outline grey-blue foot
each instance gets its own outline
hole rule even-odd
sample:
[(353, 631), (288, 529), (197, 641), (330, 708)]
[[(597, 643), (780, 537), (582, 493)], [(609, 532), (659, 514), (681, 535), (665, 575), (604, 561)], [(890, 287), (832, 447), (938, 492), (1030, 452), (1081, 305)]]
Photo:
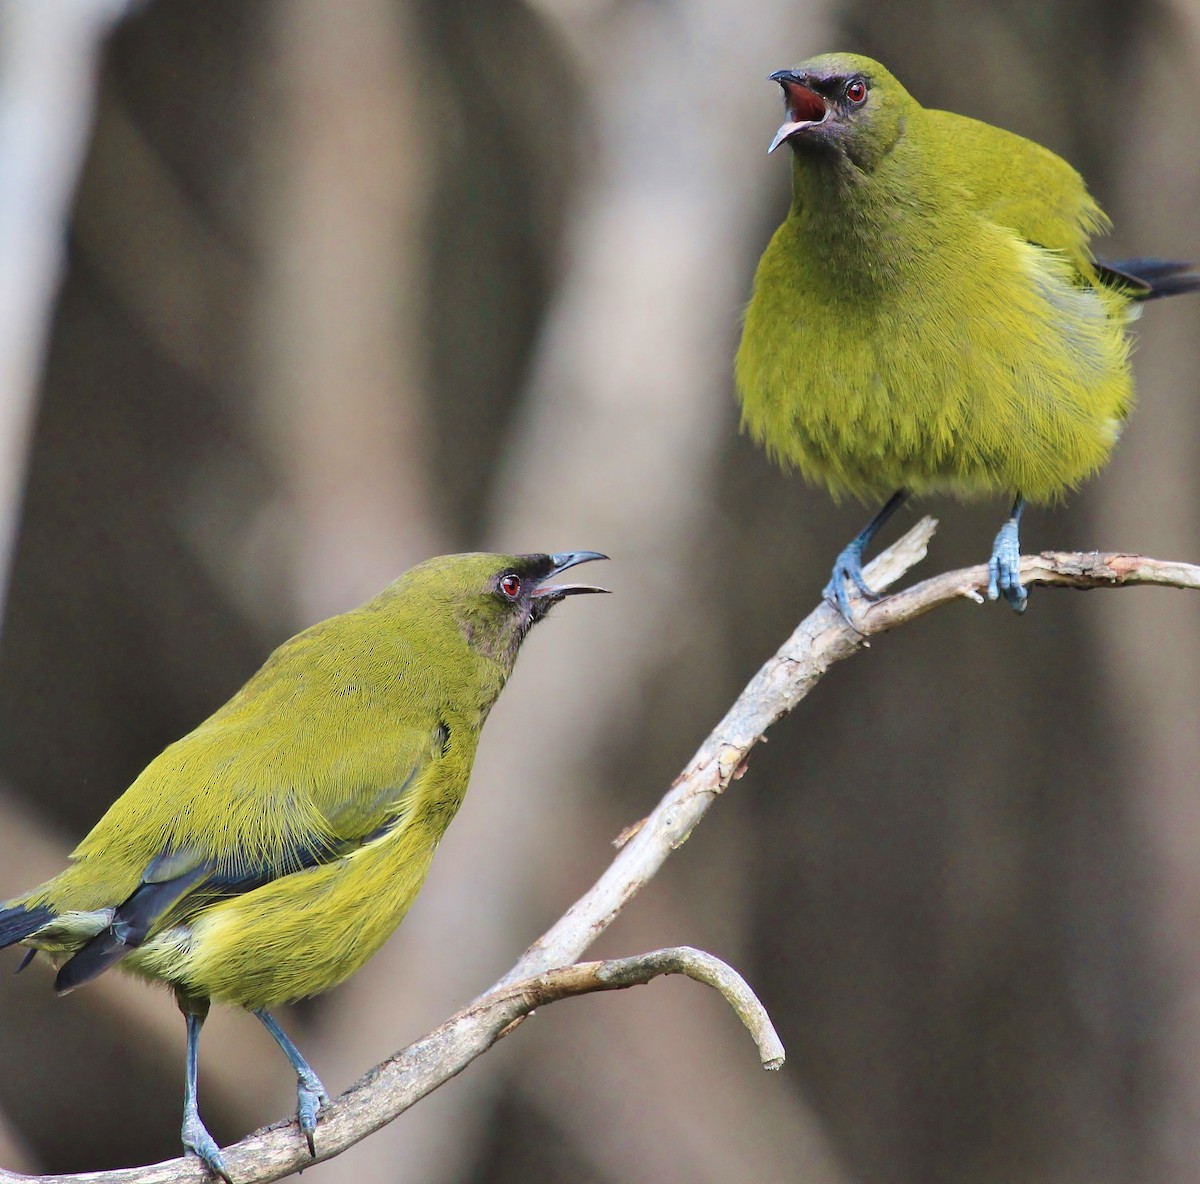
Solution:
[(823, 596), (834, 604), (845, 620), (853, 627), (848, 586), (852, 585), (863, 598), (870, 602), (878, 600), (881, 596), (867, 584), (863, 575), (862, 558), (865, 550), (881, 528), (905, 501), (908, 495), (905, 489), (896, 490), (871, 520), (840, 553), (834, 566), (831, 580), (824, 590)]
[(1020, 562), (1019, 516), (1014, 516), (1007, 521), (996, 536), (989, 564), (988, 598), (995, 601), (1002, 595), (1015, 611), (1024, 612), (1027, 606), (1028, 595), (1020, 580), (1019, 566)]
[(182, 1142), (186, 1153), (199, 1157), (214, 1176), (219, 1177), (227, 1184), (233, 1184), (218, 1146), (196, 1113), (185, 1114), (181, 1132)]
[(824, 597), (834, 605), (848, 622), (853, 623), (850, 604), (849, 587), (853, 586), (862, 597), (871, 602), (878, 600), (880, 596), (865, 581), (862, 568), (863, 543), (857, 538), (840, 552), (833, 568), (832, 576), (823, 593)]
[(318, 1114), (321, 1108), (329, 1104), (330, 1098), (321, 1081), (311, 1072), (298, 1076), (297, 1093), (298, 1102), (297, 1115), (300, 1129), (305, 1138), (311, 1156), (315, 1156), (315, 1132)]
[(272, 1016), (264, 1009), (257, 1009), (253, 1012), (275, 1040), (288, 1059), (297, 1075), (297, 1118), (300, 1129), (305, 1138), (310, 1154), (315, 1157), (315, 1142), (314, 1137), (319, 1110), (330, 1102), (329, 1096), (319, 1078), (295, 1045)]

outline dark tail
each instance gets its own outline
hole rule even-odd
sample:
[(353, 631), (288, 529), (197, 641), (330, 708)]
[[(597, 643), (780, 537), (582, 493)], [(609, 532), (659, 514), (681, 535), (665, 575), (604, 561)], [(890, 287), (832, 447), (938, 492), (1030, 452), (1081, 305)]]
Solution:
[(1103, 283), (1126, 289), (1135, 300), (1144, 301), (1194, 291), (1200, 289), (1200, 276), (1194, 269), (1196, 265), (1186, 261), (1166, 260), (1151, 257), (1111, 261), (1096, 260), (1096, 266)]
[(11, 907), (0, 909), (0, 948), (6, 947), (22, 940), (30, 935), (53, 918), (55, 914), (49, 907), (42, 905), (29, 908), (19, 904)]

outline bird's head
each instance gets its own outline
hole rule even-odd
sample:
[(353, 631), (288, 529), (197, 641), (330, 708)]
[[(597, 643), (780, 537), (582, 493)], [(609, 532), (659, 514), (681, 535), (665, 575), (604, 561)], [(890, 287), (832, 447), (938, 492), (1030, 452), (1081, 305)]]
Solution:
[(606, 589), (582, 583), (554, 583), (555, 577), (581, 563), (608, 558), (596, 551), (577, 551), (551, 554), (502, 555), (481, 553), (445, 556), (430, 560), (412, 569), (393, 587), (415, 596), (430, 609), (442, 608), (458, 625), (471, 649), (511, 669), (521, 644), (531, 628), (546, 617), (553, 607), (568, 596), (589, 593), (604, 593)]
[(835, 153), (848, 158), (861, 168), (870, 168), (894, 146), (902, 134), (909, 111), (916, 104), (897, 80), (879, 63), (860, 55), (837, 53), (812, 58), (791, 69), (779, 70), (769, 77), (781, 86), (787, 115), (767, 150), (772, 152), (786, 141), (800, 158), (812, 153)]

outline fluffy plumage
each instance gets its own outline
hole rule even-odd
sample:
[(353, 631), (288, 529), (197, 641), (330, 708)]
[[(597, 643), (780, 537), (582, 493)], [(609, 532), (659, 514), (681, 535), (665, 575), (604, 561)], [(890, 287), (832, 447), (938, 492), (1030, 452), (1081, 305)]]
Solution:
[[(415, 567), (367, 604), (309, 628), (280, 647), (230, 701), (153, 761), (76, 848), (66, 871), (0, 910), (0, 947), (21, 941), (58, 964), (57, 989), (70, 990), (113, 965), (172, 986), (197, 1033), (210, 999), (256, 1011), (322, 992), (349, 976), (371, 957), (407, 912), (422, 885), (436, 847), (464, 797), (481, 727), (502, 689), (528, 630), (564, 595), (600, 589), (550, 584), (553, 575), (599, 554), (579, 552), (550, 556), (461, 555), (434, 559)], [(225, 1167), (196, 1115), (184, 1142), (223, 1176)]]
[(1001, 129), (948, 112), (923, 108), (880, 63), (855, 55), (830, 53), (773, 76), (783, 87), (788, 116), (775, 141), (792, 146), (793, 204), (759, 263), (735, 368), (745, 427), (781, 463), (841, 494), (876, 499), (899, 489), (915, 492), (948, 491), (964, 497), (1004, 492), (1038, 502), (1052, 501), (1105, 463), (1133, 399), (1126, 326), (1136, 299), (1197, 287), (1186, 266), (1149, 259), (1098, 267), (1088, 243), (1108, 222), (1073, 167), (1043, 147)]

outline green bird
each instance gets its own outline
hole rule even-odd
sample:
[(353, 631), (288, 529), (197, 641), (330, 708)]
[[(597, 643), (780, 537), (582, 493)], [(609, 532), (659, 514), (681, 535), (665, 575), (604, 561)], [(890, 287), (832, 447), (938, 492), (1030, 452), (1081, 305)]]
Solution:
[(579, 552), (509, 556), (476, 553), (435, 558), (414, 567), (365, 605), (313, 626), (282, 645), (223, 707), (152, 761), (76, 848), (66, 871), (0, 909), (0, 948), (19, 942), (30, 948), (22, 967), (40, 951), (57, 966), (56, 991), (69, 991), (114, 966), (172, 987), (187, 1024), (187, 1062), (182, 1140), (184, 1148), (229, 1182), (221, 1151), (199, 1117), (196, 1089), (198, 1037), (211, 1001), (233, 1004), (259, 1017), (298, 1075), (298, 1123), (312, 1154), (318, 1110), (329, 1100), (321, 1081), (266, 1009), (326, 991), (352, 974), (375, 953), (407, 913), (424, 881), (434, 852), (465, 794), (481, 729), (532, 626), (568, 595), (606, 591), (592, 586), (549, 582), (567, 568), (606, 556)]
[(1132, 399), (1127, 327), (1143, 300), (1200, 287), (1188, 264), (1149, 258), (1106, 264), (1093, 258), (1088, 241), (1109, 223), (1073, 167), (1040, 145), (974, 119), (922, 107), (882, 65), (864, 56), (841, 53), (819, 56), (770, 76), (782, 87), (787, 116), (768, 148), (792, 147), (793, 203), (758, 264), (735, 366), (744, 426), (772, 457), (840, 495), (890, 500), (837, 558), (826, 594), (850, 620), (849, 585), (874, 600), (862, 573), (863, 550), (908, 494), (947, 491), (963, 498), (1005, 493), (1013, 499), (1011, 515), (996, 538), (990, 561), (990, 595), (1023, 610), (1027, 595), (1019, 579), (1019, 522), (1026, 502), (1051, 503), (1103, 465), (1118, 437)]

